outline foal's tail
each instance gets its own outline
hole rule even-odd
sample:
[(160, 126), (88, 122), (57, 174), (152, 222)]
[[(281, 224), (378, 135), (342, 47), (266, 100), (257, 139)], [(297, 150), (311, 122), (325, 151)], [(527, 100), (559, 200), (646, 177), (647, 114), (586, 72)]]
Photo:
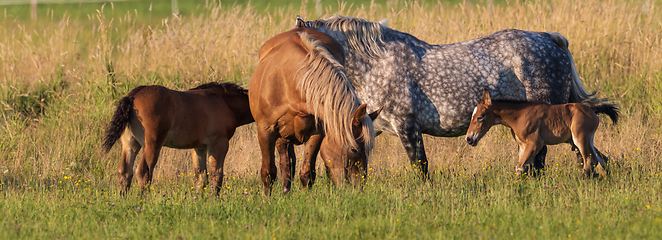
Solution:
[(619, 116), (619, 109), (613, 104), (609, 104), (605, 103), (600, 105), (590, 107), (596, 114), (600, 113), (607, 114), (610, 118), (614, 124), (617, 124)]
[(131, 111), (133, 107), (133, 96), (128, 95), (122, 98), (119, 102), (115, 112), (111, 121), (105, 133), (104, 142), (102, 146), (105, 152), (107, 153), (115, 143), (122, 135), (125, 129), (129, 123), (131, 115)]
[(572, 73), (571, 89), (569, 102), (580, 103), (597, 104), (605, 99), (594, 98), (595, 92), (590, 93), (584, 88), (578, 75), (575, 63), (571, 53), (568, 48), (569, 44), (568, 40), (560, 34), (556, 32), (547, 32), (552, 36), (552, 41), (562, 49), (568, 55), (570, 62)]

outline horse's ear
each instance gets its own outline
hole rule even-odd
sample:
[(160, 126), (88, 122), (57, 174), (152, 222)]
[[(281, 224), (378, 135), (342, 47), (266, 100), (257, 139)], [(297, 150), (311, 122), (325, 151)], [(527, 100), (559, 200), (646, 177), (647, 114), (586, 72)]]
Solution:
[(377, 22), (379, 23), (379, 24), (385, 27), (388, 27), (387, 24), (388, 19), (386, 18), (383, 19)]
[(376, 111), (372, 112), (373, 113), (368, 114), (371, 119), (372, 120), (374, 121), (378, 116), (383, 109), (385, 107), (383, 106), (381, 107)]
[(305, 23), (304, 19), (299, 15), (297, 15), (295, 26), (295, 28), (297, 28), (304, 27), (304, 23)]
[(482, 98), (482, 102), (487, 105), (489, 106), (492, 105), (491, 98), (491, 96), (488, 90), (485, 90), (483, 93)]
[(353, 126), (359, 126), (362, 122), (363, 118), (365, 117), (367, 104), (361, 104), (354, 113), (352, 123)]

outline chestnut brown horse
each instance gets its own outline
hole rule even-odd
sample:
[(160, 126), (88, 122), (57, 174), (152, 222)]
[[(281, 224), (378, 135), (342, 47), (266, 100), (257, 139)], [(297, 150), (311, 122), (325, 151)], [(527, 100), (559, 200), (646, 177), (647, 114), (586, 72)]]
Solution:
[[(142, 147), (144, 150), (137, 169), (138, 181), (143, 191), (152, 181), (154, 170), (162, 146), (180, 149), (192, 149), (196, 183), (199, 192), (206, 184), (207, 174), (215, 188), (216, 195), (218, 195), (223, 179), (223, 164), (229, 145), (229, 141), (237, 127), (254, 121), (249, 109), (247, 90), (230, 83), (208, 83), (184, 92), (172, 90), (157, 85), (136, 87), (120, 100), (115, 113), (105, 135), (104, 149), (107, 153), (119, 138), (121, 139), (122, 151), (118, 172), (118, 181), (123, 195), (130, 189), (133, 173), (133, 165), (137, 154)], [(208, 156), (210, 168), (208, 175), (206, 166)]]
[(602, 104), (590, 107), (580, 103), (572, 103), (556, 105), (552, 105), (542, 102), (515, 102), (493, 101), (487, 89), (483, 94), (482, 100), (476, 107), (473, 112), (470, 125), (465, 140), (474, 147), (493, 125), (501, 124), (510, 128), (513, 135), (519, 146), (519, 161), (516, 167), (516, 173), (520, 175), (527, 172), (533, 162), (533, 158), (544, 145), (554, 145), (562, 143), (568, 143), (579, 148), (583, 161), (583, 175), (589, 176), (597, 164), (601, 164), (600, 174), (605, 178), (607, 174), (607, 167), (604, 155), (595, 148), (593, 142), (595, 133), (599, 124), (599, 119), (596, 113), (603, 113), (608, 115), (615, 125), (618, 122), (619, 109), (611, 104)]
[(260, 48), (259, 63), (250, 81), (249, 90), (250, 108), (258, 127), (258, 136), (262, 157), (261, 175), (265, 195), (270, 195), (272, 183), (277, 176), (274, 151), (278, 150), (280, 158), (280, 167), (284, 185), (284, 192), (289, 192), (291, 185), (291, 176), (295, 168), (295, 159), (293, 145), (305, 144), (305, 155), (299, 178), (305, 188), (312, 186), (315, 179), (315, 161), (319, 150), (321, 154), (330, 177), (336, 185), (348, 180), (356, 184), (365, 173), (369, 154), (373, 147), (375, 133), (372, 121), (379, 114), (379, 110), (370, 114), (366, 114), (366, 108), (357, 97), (343, 70), (344, 55), (342, 47), (334, 40), (327, 35), (310, 29), (297, 28), (273, 37)]

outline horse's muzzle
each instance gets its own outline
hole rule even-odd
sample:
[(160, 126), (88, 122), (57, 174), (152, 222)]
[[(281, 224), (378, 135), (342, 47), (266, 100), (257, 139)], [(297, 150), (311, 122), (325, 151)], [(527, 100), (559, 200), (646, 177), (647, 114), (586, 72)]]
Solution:
[(468, 133), (465, 138), (465, 139), (469, 145), (474, 146), (476, 146), (478, 143), (479, 139), (477, 134), (473, 133)]

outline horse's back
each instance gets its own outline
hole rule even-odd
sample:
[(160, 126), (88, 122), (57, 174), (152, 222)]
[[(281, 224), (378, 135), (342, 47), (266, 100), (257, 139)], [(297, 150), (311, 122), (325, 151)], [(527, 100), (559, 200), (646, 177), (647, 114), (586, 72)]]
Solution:
[(566, 54), (567, 41), (559, 34), (552, 34), (545, 32), (526, 31), (514, 29), (507, 29), (482, 37), (448, 46), (447, 54), (464, 53), (450, 58), (464, 59), (468, 61), (452, 61), (444, 68), (453, 69), (465, 69), (462, 76), (468, 76), (476, 79), (479, 86), (481, 81), (492, 91), (497, 98), (503, 97), (507, 99), (516, 100), (543, 101), (555, 104), (567, 103), (569, 99), (569, 87), (572, 81), (572, 58)]
[[(323, 46), (328, 49), (331, 54), (333, 54), (336, 59), (340, 61), (344, 61), (344, 52), (342, 46), (336, 41), (326, 34), (307, 28), (294, 28), (292, 30), (278, 34), (265, 42), (259, 50), (259, 61), (261, 62), (263, 58), (269, 55), (278, 55), (278, 51), (290, 51), (294, 49), (309, 51), (308, 50), (300, 37), (302, 33), (308, 35), (312, 36), (312, 38), (322, 43)], [(276, 53), (272, 53), (274, 50)]]
[(134, 98), (134, 107), (136, 115), (130, 126), (131, 131), (136, 135), (147, 137), (165, 138), (164, 145), (168, 147), (185, 149), (203, 147), (207, 144), (205, 139), (210, 135), (231, 135), (236, 127), (236, 120), (233, 113), (223, 100), (204, 90), (175, 91), (162, 86), (154, 85), (144, 87), (131, 96)]

